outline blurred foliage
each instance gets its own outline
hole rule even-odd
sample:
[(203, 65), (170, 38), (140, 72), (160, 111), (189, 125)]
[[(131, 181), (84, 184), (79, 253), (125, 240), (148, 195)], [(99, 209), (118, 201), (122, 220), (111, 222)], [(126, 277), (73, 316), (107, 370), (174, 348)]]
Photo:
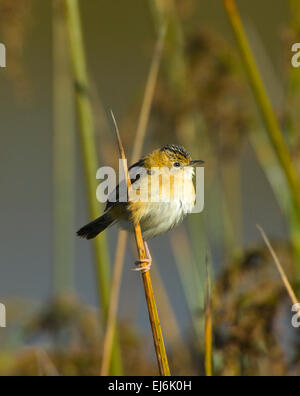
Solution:
[[(299, 348), (300, 336), (299, 331), (286, 326), (286, 321), (291, 319), (291, 306), (287, 298), (286, 291), (270, 257), (268, 252), (255, 248), (246, 252), (242, 261), (231, 264), (224, 272), (216, 284), (213, 295), (214, 307), (213, 315), (214, 319), (215, 351), (216, 359), (219, 363), (216, 368), (219, 375), (249, 376), (264, 375), (269, 376), (296, 375), (300, 368), (300, 352)], [(290, 278), (293, 278), (293, 263), (292, 252), (290, 248), (280, 244), (275, 247)]]
[[(103, 339), (102, 328), (97, 310), (82, 304), (73, 297), (65, 296), (52, 301), (44, 307), (23, 327), (22, 332), (26, 348), (16, 351), (12, 354), (8, 366), (0, 363), (0, 375), (35, 376), (43, 375), (48, 376), (56, 375), (65, 376), (96, 376), (100, 374), (101, 353), (103, 345)], [(134, 330), (125, 324), (120, 324), (121, 343), (123, 352), (126, 357), (126, 372), (138, 375), (149, 372), (155, 375), (156, 369), (155, 363), (144, 359), (145, 351), (143, 347), (142, 338), (136, 334)]]
[[(297, 329), (287, 328), (286, 321), (290, 319), (290, 304), (286, 296), (286, 292), (267, 250), (256, 247), (247, 251), (242, 259), (229, 264), (220, 276), (213, 289), (212, 296), (212, 306), (214, 349), (214, 374), (223, 376), (290, 375), (298, 375), (300, 368), (300, 335)], [(65, 296), (57, 299), (46, 305), (23, 326), (21, 333), (25, 347), (20, 349), (3, 351), (0, 355), (0, 375), (51, 376), (99, 376), (103, 343), (103, 333), (97, 310), (81, 303), (73, 297)], [(127, 375), (156, 375), (156, 361), (151, 356), (151, 347), (132, 325), (123, 321), (119, 323), (120, 335), (120, 343), (125, 365), (124, 370)], [(168, 349), (173, 375), (203, 375), (204, 346), (192, 330), (187, 336), (188, 342), (184, 349), (182, 344), (172, 344)], [(279, 243), (275, 247), (281, 259), (285, 263), (288, 276), (293, 277), (293, 261), (290, 247)], [(193, 312), (199, 320), (205, 312)]]
[[(22, 327), (23, 342), (27, 346), (18, 350), (0, 353), (0, 375), (19, 376), (98, 376), (100, 372), (103, 344), (102, 326), (99, 322), (98, 311), (77, 301), (74, 297), (66, 296), (52, 301), (46, 305)], [(121, 348), (124, 357), (125, 371), (127, 375), (156, 375), (157, 369), (155, 359), (151, 358), (152, 349), (150, 345), (145, 351), (145, 338), (138, 334), (129, 323), (119, 322)], [(171, 350), (170, 360), (175, 373), (182, 375), (198, 374), (193, 367), (187, 364), (189, 360), (181, 347), (177, 350)]]
[[(252, 99), (237, 53), (223, 37), (209, 29), (190, 29), (186, 32), (179, 26), (182, 21), (187, 25), (196, 8), (196, 1), (185, 0), (158, 2), (165, 5), (164, 12), (171, 15), (163, 68), (160, 72), (147, 137), (149, 145), (155, 147), (172, 142), (184, 143), (209, 163), (206, 175), (210, 188), (229, 163), (234, 163), (225, 177), (233, 179), (238, 191), (242, 187), (233, 177), (232, 169), (239, 170), (238, 158), (242, 156), (244, 143), (248, 143), (249, 134), (257, 127), (258, 122)], [(218, 260), (219, 267), (212, 286), (212, 301), (214, 374), (221, 375), (300, 375), (300, 331), (290, 327), (291, 313), (285, 290), (268, 252), (259, 246), (248, 248), (244, 244), (240, 255), (231, 254), (231, 245), (223, 258)], [(66, 296), (51, 301), (34, 314), (19, 303), (17, 309), (11, 310), (10, 326), (0, 337), (0, 375), (50, 376), (55, 375), (99, 375), (103, 348), (103, 325), (98, 311), (72, 297)], [(212, 227), (217, 244), (227, 243), (228, 229), (219, 229), (219, 222), (226, 222), (225, 216), (232, 220), (230, 214), (218, 210), (214, 202), (238, 202), (232, 190), (225, 191), (223, 183), (209, 205), (218, 223), (206, 225), (197, 216), (192, 228), (191, 244), (176, 240), (176, 232), (172, 235), (182, 256), (178, 273), (185, 292), (182, 303), (188, 305), (192, 323), (186, 324), (185, 343), (171, 341), (167, 348), (173, 375), (204, 375), (204, 342), (202, 331), (204, 320), (203, 299), (199, 291), (199, 259), (192, 256), (208, 233), (207, 228)], [(9, 76), (13, 81), (20, 96), (28, 91), (23, 55), (28, 30), (32, 21), (33, 0), (0, 0), (1, 32), (9, 50), (10, 63)], [(299, 125), (300, 85), (299, 70), (290, 69), (291, 43), (299, 41), (299, 15), (293, 11), (290, 26), (286, 26), (281, 33), (284, 61), (282, 66), (286, 85), (286, 102), (279, 114), (295, 164), (300, 171), (300, 138)], [(120, 347), (124, 360), (124, 372), (128, 375), (150, 375), (158, 372), (151, 346), (132, 321), (119, 320)], [(140, 107), (141, 87), (123, 120), (122, 133), (126, 147), (131, 147), (136, 127), (136, 116)], [(290, 242), (278, 242), (275, 247), (291, 280), (296, 278), (296, 261)], [(98, 135), (102, 161), (111, 165), (116, 152), (114, 139), (107, 134), (108, 127)], [(96, 92), (92, 92), (93, 107), (97, 109), (96, 117), (105, 118), (100, 99), (95, 101)], [(241, 230), (231, 224), (233, 239), (241, 238)], [(242, 219), (243, 215), (241, 205), (233, 207)], [(213, 245), (208, 234), (209, 251)], [(265, 155), (269, 161), (269, 151)]]
[(167, 141), (174, 138), (174, 133), (181, 124), (181, 120), (189, 114), (200, 111), (204, 118), (205, 128), (218, 157), (229, 158), (240, 149), (241, 141), (248, 130), (250, 121), (248, 99), (246, 94), (247, 90), (235, 65), (232, 61), (232, 50), (223, 40), (208, 30), (200, 30), (187, 38), (185, 48), (186, 63), (189, 83), (194, 90), (187, 95), (183, 95), (180, 100), (175, 96), (172, 87), (164, 74), (162, 74), (156, 94), (153, 114), (154, 124), (153, 130), (158, 132), (163, 127), (165, 132), (164, 137)]
[(0, 27), (1, 37), (6, 44), (7, 52), (7, 56), (9, 60), (9, 68), (7, 68), (8, 74), (14, 85), (15, 95), (18, 100), (21, 100), (30, 95), (31, 88), (28, 81), (28, 76), (25, 65), (24, 59), (24, 55), (27, 43), (26, 41), (32, 22), (33, 0), (0, 0), (0, 8), (1, 22)]

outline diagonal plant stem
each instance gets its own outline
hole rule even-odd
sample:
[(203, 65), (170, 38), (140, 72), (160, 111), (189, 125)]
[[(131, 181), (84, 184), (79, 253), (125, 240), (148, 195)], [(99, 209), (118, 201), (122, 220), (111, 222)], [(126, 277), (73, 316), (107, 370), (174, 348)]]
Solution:
[[(97, 184), (95, 175), (98, 167), (98, 162), (97, 153), (95, 145), (95, 137), (94, 122), (91, 102), (89, 94), (89, 85), (86, 61), (78, 0), (65, 0), (67, 26), (69, 36), (71, 60), (74, 76), (76, 100), (83, 158), (87, 188), (87, 193), (90, 215), (91, 219), (98, 218), (101, 208), (95, 196), (97, 188)], [(104, 323), (107, 319), (110, 293), (110, 284), (109, 255), (105, 233), (101, 238), (96, 238), (93, 242), (94, 246), (97, 278), (97, 282)], [(117, 375), (121, 375), (122, 369), (118, 342), (116, 342), (111, 366), (112, 374)]]
[[(152, 283), (150, 275), (150, 271), (146, 272), (142, 272), (142, 277), (144, 285), (145, 295), (148, 309), (150, 324), (152, 329), (153, 339), (159, 370), (161, 376), (170, 376), (170, 372), (164, 341), (159, 319)], [(147, 257), (140, 224), (134, 225), (134, 230), (138, 253), (138, 256), (141, 263), (141, 267), (147, 267)], [(116, 121), (112, 112), (119, 148), (120, 154), (123, 163), (127, 181), (127, 186), (129, 192), (131, 184), (125, 153)]]
[(279, 259), (270, 242), (270, 241), (262, 227), (258, 224), (257, 227), (263, 238), (273, 258), (278, 270), (285, 287), (291, 300), (293, 305), (297, 305), (299, 302), (293, 289), (282, 266)]
[(223, 0), (224, 5), (236, 39), (245, 67), (252, 88), (260, 111), (262, 115), (266, 128), (268, 134), (278, 159), (284, 172), (289, 185), (292, 198), (297, 209), (298, 218), (300, 219), (300, 185), (297, 173), (293, 165), (291, 157), (279, 126), (279, 124), (274, 112), (257, 65), (250, 47), (239, 13), (234, 0)]
[[(117, 253), (114, 265), (111, 295), (110, 296), (110, 301), (107, 326), (104, 341), (104, 347), (101, 371), (101, 376), (107, 376), (109, 364), (111, 358), (113, 335), (115, 331), (117, 320), (116, 320), (122, 273), (125, 255), (125, 247), (128, 235), (125, 231), (122, 235), (120, 230), (116, 249)], [(132, 156), (132, 164), (140, 158), (145, 137), (153, 100), (163, 49), (166, 32), (166, 27), (163, 27), (155, 48), (149, 74), (147, 81), (142, 105), (138, 123), (137, 131), (134, 144)]]
[(141, 154), (142, 150), (143, 144), (145, 137), (151, 109), (158, 75), (161, 58), (164, 46), (165, 39), (167, 27), (164, 25), (161, 32), (157, 43), (154, 52), (152, 63), (148, 77), (142, 106), (137, 129), (135, 145), (132, 154), (132, 161), (134, 162), (138, 160)]
[[(286, 207), (286, 212), (290, 222), (291, 232), (291, 236), (296, 258), (298, 259), (299, 255), (300, 237), (299, 231), (300, 221), (300, 184), (296, 168), (293, 162), (279, 125), (268, 96), (261, 76), (244, 29), (239, 13), (234, 0), (223, 0), (225, 7), (237, 41), (239, 48), (256, 101), (263, 118), (267, 133), (274, 149), (274, 152), (283, 172), (288, 186), (287, 192), (288, 200)], [(297, 275), (299, 280), (299, 269), (298, 260), (296, 260), (297, 266)], [(256, 136), (251, 140), (258, 140)], [(280, 188), (276, 189), (280, 192)]]

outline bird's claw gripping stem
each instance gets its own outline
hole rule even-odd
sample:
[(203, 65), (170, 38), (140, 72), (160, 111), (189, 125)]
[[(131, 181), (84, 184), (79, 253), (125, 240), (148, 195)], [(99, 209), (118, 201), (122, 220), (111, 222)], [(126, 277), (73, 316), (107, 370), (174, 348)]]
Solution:
[[(145, 273), (150, 271), (152, 263), (152, 260), (148, 259), (143, 259), (145, 260), (137, 260), (135, 263), (135, 264), (137, 267), (138, 268), (134, 268), (133, 271)], [(143, 266), (144, 263), (149, 263), (145, 266)]]
[[(145, 241), (145, 245), (146, 255), (148, 257), (142, 260), (138, 260), (134, 263), (137, 267), (138, 268), (134, 268), (133, 271), (144, 273), (146, 273), (150, 271), (152, 264), (152, 259), (148, 246), (148, 245)], [(148, 263), (147, 265), (143, 265), (144, 263)]]

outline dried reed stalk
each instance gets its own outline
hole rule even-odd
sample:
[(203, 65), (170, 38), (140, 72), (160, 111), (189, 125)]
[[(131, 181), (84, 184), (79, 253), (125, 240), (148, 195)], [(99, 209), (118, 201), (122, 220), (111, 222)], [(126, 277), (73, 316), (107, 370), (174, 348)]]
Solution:
[[(144, 285), (145, 294), (153, 337), (155, 349), (159, 370), (161, 376), (170, 376), (170, 372), (164, 341), (159, 319), (158, 312), (155, 299), (149, 270), (148, 272), (142, 272), (142, 277)], [(134, 230), (138, 253), (138, 256), (142, 267), (146, 267), (148, 262), (142, 261), (147, 259), (140, 223), (134, 226)], [(119, 147), (120, 155), (123, 161), (125, 173), (126, 174), (128, 191), (130, 190), (131, 184), (125, 153), (116, 121), (112, 112), (113, 121), (115, 125), (115, 129)]]
[[(95, 198), (95, 193), (97, 189), (97, 182), (95, 177), (98, 166), (98, 157), (95, 142), (95, 128), (91, 101), (89, 91), (89, 82), (83, 38), (80, 14), (79, 4), (78, 0), (65, 0), (66, 17), (70, 46), (71, 62), (73, 70), (74, 82), (80, 135), (87, 189), (87, 195), (91, 220), (97, 218), (101, 210), (101, 206)], [(100, 238), (96, 238), (93, 242), (95, 255), (96, 273), (96, 280), (104, 324), (107, 320), (110, 294), (110, 287), (111, 283), (110, 274), (109, 255), (105, 232)], [(112, 375), (122, 375), (122, 365), (120, 355), (118, 342), (115, 342), (111, 370)]]
[(167, 28), (164, 25), (155, 48), (151, 66), (147, 81), (146, 86), (143, 102), (140, 115), (137, 129), (136, 138), (132, 154), (132, 159), (133, 163), (139, 160), (142, 150), (145, 137), (154, 95), (160, 64), (165, 40), (166, 32)]
[[(127, 233), (119, 233), (119, 235), (116, 249), (117, 253), (114, 265), (114, 271), (113, 275), (109, 309), (107, 326), (104, 341), (104, 346), (101, 372), (101, 376), (105, 376), (108, 374), (109, 364), (111, 357), (113, 337), (117, 321), (116, 320), (120, 289), (121, 285), (121, 281), (125, 255), (125, 249), (127, 238)], [(146, 85), (143, 101), (139, 118), (136, 136), (132, 156), (132, 164), (140, 158), (152, 105), (159, 68), (163, 50), (166, 31), (166, 27), (163, 27), (155, 48), (153, 57)]]

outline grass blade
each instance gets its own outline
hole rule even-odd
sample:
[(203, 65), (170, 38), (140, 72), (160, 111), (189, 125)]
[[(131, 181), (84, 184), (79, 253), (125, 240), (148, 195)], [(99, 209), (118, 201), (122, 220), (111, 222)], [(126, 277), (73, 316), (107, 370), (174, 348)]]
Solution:
[(54, 277), (53, 282), (54, 292), (58, 294), (69, 293), (74, 292), (74, 269), (75, 247), (74, 239), (75, 217), (75, 138), (74, 134), (75, 126), (75, 117), (73, 83), (72, 78), (70, 75), (70, 62), (67, 51), (68, 47), (66, 24), (61, 0), (55, 0), (53, 4), (53, 67), (54, 71), (53, 76), (53, 150), (53, 165), (54, 201), (53, 205), (54, 215)]

